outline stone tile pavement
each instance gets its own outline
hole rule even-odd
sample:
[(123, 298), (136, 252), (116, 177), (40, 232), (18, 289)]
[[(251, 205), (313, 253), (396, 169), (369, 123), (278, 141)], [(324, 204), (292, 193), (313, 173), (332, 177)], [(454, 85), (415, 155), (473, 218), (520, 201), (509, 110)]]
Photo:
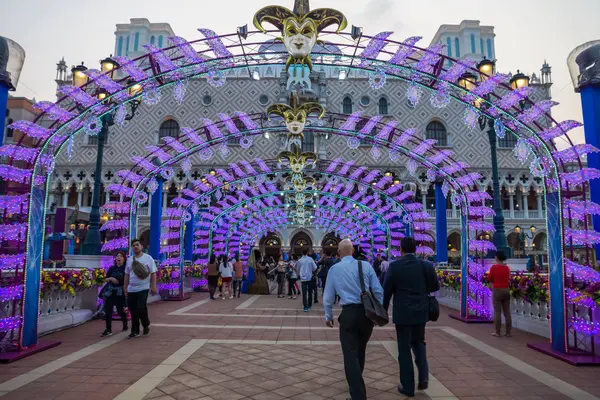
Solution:
[[(150, 305), (151, 331), (149, 336), (127, 341), (122, 333), (105, 340), (98, 337), (103, 329), (103, 321), (93, 321), (82, 326), (54, 334), (50, 338), (64, 341), (61, 346), (8, 365), (0, 365), (0, 396), (9, 399), (120, 399), (202, 399), (226, 400), (249, 399), (345, 399), (347, 394), (337, 330), (324, 327), (322, 305), (318, 304), (308, 313), (302, 313), (300, 300), (279, 299), (274, 296), (244, 296), (240, 299), (209, 301), (206, 294), (195, 293), (190, 300), (183, 302), (165, 302)], [(544, 339), (517, 331), (513, 338), (492, 339), (490, 326), (465, 325), (447, 317), (445, 309), (440, 321), (428, 325), (427, 340), (432, 389), (417, 396), (422, 399), (448, 400), (453, 399), (537, 399), (600, 399), (600, 368), (576, 368), (528, 349), (525, 343)], [(398, 379), (393, 327), (376, 328), (368, 350), (365, 375), (370, 399), (403, 399), (395, 390)]]

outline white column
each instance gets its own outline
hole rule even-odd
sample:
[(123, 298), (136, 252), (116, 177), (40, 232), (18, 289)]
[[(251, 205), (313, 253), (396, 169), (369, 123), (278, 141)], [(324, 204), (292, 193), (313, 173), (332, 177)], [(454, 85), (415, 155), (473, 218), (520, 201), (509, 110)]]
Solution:
[(457, 211), (456, 206), (455, 204), (451, 202), (452, 208), (452, 218), (457, 218)]
[(147, 204), (148, 210), (148, 216), (149, 214), (151, 209), (152, 201), (152, 193), (148, 192), (147, 191), (148, 196), (148, 200)]
[(523, 204), (525, 217), (526, 219), (529, 218), (529, 214), (528, 195), (528, 191), (524, 191), (523, 194)]
[(77, 192), (77, 203), (80, 207), (83, 206), (82, 199), (83, 193), (82, 189), (78, 189)]
[(105, 193), (105, 204), (110, 202), (110, 192), (106, 190)]
[(514, 219), (514, 192), (509, 192), (509, 214), (511, 219)]
[(536, 196), (538, 213), (538, 218), (542, 218), (543, 217), (542, 210), (543, 206), (542, 201), (542, 197), (540, 192), (536, 192)]
[(424, 211), (427, 211), (427, 190), (425, 190), (422, 188), (421, 187), (422, 203)]
[(47, 203), (48, 209), (50, 209), (55, 200), (55, 195), (52, 193), (50, 193), (48, 199), (48, 205)]
[(168, 205), (167, 203), (168, 189), (167, 190), (163, 189), (163, 207), (162, 205), (163, 212), (163, 214)]
[(87, 206), (89, 202), (89, 197), (90, 189), (86, 187), (86, 188), (83, 189), (83, 205)]
[(64, 208), (66, 208), (68, 205), (68, 187), (67, 189), (63, 189), (62, 206)]

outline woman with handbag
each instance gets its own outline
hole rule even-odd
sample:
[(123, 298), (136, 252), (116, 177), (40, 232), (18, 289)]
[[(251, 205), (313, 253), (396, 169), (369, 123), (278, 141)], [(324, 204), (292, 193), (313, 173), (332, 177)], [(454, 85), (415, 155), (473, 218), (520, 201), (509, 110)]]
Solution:
[(276, 270), (276, 275), (278, 287), (278, 298), (282, 298), (286, 296), (283, 295), (284, 289), (284, 283), (285, 285), (287, 267), (288, 263), (283, 260), (283, 255), (280, 255), (277, 265)]
[(120, 250), (114, 257), (114, 264), (109, 269), (106, 275), (105, 284), (101, 291), (101, 297), (104, 302), (104, 311), (106, 318), (106, 328), (101, 337), (112, 336), (112, 324), (113, 310), (115, 305), (119, 314), (123, 323), (123, 331), (128, 331), (128, 326), (127, 315), (124, 310), (125, 304), (125, 298), (123, 289), (125, 270), (126, 254)]

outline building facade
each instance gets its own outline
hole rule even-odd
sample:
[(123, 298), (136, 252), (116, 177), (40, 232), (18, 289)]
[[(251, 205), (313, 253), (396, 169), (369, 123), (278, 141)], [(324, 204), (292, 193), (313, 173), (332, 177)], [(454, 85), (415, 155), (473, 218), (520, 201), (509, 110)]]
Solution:
[[(225, 85), (218, 88), (209, 85), (204, 78), (190, 79), (183, 104), (178, 105), (170, 89), (163, 90), (160, 103), (152, 106), (141, 104), (134, 120), (121, 127), (111, 127), (104, 153), (102, 205), (112, 199), (104, 189), (108, 184), (120, 182), (116, 172), (133, 167), (132, 156), (145, 156), (147, 146), (161, 144), (164, 136), (179, 137), (181, 127), (201, 128), (204, 117), (215, 121), (219, 112), (231, 115), (238, 110), (248, 114), (263, 113), (269, 105), (287, 101), (286, 85), (287, 77), (283, 67), (267, 66), (256, 69), (261, 79), (255, 80), (246, 68), (228, 71)], [(338, 68), (316, 66), (311, 75), (312, 89), (301, 95), (323, 105), (329, 112), (348, 114), (360, 111), (364, 117), (383, 115), (383, 121), (396, 120), (400, 129), (416, 128), (423, 138), (436, 139), (439, 147), (452, 150), (458, 159), (471, 164), (471, 170), (482, 174), (481, 187), (491, 189), (490, 147), (487, 134), (477, 129), (469, 131), (463, 122), (464, 106), (453, 101), (445, 108), (434, 108), (426, 92), (416, 106), (411, 105), (406, 96), (407, 84), (401, 80), (389, 79), (381, 89), (373, 90), (368, 83), (369, 75), (364, 71), (353, 70), (342, 80)], [(544, 251), (546, 244), (546, 228), (542, 182), (532, 176), (527, 166), (521, 165), (513, 155), (516, 139), (508, 135), (499, 141), (498, 156), (504, 213), (509, 244), (519, 252), (523, 246), (514, 227), (536, 227), (533, 242), (538, 251)], [(436, 206), (433, 186), (422, 169), (412, 175), (407, 171), (405, 158), (392, 162), (387, 155), (374, 151), (371, 145), (363, 144), (354, 149), (348, 147), (346, 138), (339, 136), (319, 136), (307, 131), (305, 135), (304, 150), (317, 152), (319, 159), (352, 159), (358, 164), (390, 172), (403, 183), (413, 182), (417, 189), (417, 198), (434, 219)], [(82, 134), (76, 138), (73, 153), (63, 152), (57, 160), (50, 199), (50, 209), (78, 206), (83, 213), (91, 206), (97, 139)], [(179, 189), (213, 169), (221, 168), (239, 160), (275, 159), (283, 147), (282, 139), (255, 136), (252, 148), (244, 149), (234, 140), (229, 143), (230, 155), (224, 160), (218, 154), (209, 162), (203, 161), (196, 155), (190, 158), (193, 165), (190, 175), (177, 170), (173, 179), (164, 183), (163, 211), (170, 206)], [(446, 45), (447, 54), (457, 58), (467, 56), (475, 60), (496, 58), (493, 27), (480, 25), (478, 21), (464, 21), (458, 25), (441, 25), (432, 42)], [(154, 24), (145, 19), (131, 19), (130, 24), (117, 24), (114, 53), (134, 58), (144, 52), (143, 45), (150, 44), (160, 48), (169, 46), (167, 37), (175, 35), (168, 24)], [(262, 239), (261, 246), (278, 246), (293, 249), (301, 240), (314, 247), (335, 247), (330, 235), (308, 226), (287, 229)], [(448, 230), (448, 245), (451, 255), (460, 250), (458, 210), (447, 200)], [(533, 74), (530, 83), (534, 89), (533, 100), (550, 99), (551, 81), (547, 63), (543, 70), (543, 81)], [(149, 228), (149, 203), (139, 211), (141, 237), (147, 237)], [(58, 86), (71, 81), (67, 73), (57, 73)]]

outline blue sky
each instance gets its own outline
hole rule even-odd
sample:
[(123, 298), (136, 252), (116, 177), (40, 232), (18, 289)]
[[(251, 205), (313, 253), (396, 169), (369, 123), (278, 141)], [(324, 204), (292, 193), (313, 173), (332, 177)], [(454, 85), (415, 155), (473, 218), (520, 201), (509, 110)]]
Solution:
[[(441, 24), (456, 24), (465, 19), (479, 19), (482, 25), (495, 25), (498, 71), (505, 72), (520, 70), (529, 74), (538, 73), (545, 58), (553, 68), (553, 97), (561, 104), (552, 111), (557, 120), (571, 119), (582, 120), (579, 96), (574, 93), (565, 59), (571, 50), (582, 43), (600, 38), (600, 0), (510, 0), (479, 2), (468, 0), (426, 0), (409, 2), (397, 0), (311, 0), (311, 8), (328, 7), (335, 8), (345, 13), (351, 24), (364, 27), (366, 33), (373, 34), (383, 31), (394, 31), (392, 38), (399, 39), (417, 35), (425, 37), (421, 43), (428, 43)], [(69, 66), (84, 61), (89, 65), (94, 65), (113, 51), (115, 24), (128, 22), (131, 17), (146, 17), (152, 22), (169, 22), (176, 34), (189, 39), (200, 38), (197, 28), (210, 28), (219, 33), (233, 33), (238, 25), (250, 24), (255, 11), (266, 5), (279, 4), (292, 8), (293, 0), (235, 0), (210, 2), (206, 0), (107, 0), (94, 2), (86, 0), (76, 2), (63, 0), (5, 0), (0, 18), (0, 34), (16, 41), (25, 49), (27, 56), (17, 95), (54, 100), (55, 64), (64, 56)]]

